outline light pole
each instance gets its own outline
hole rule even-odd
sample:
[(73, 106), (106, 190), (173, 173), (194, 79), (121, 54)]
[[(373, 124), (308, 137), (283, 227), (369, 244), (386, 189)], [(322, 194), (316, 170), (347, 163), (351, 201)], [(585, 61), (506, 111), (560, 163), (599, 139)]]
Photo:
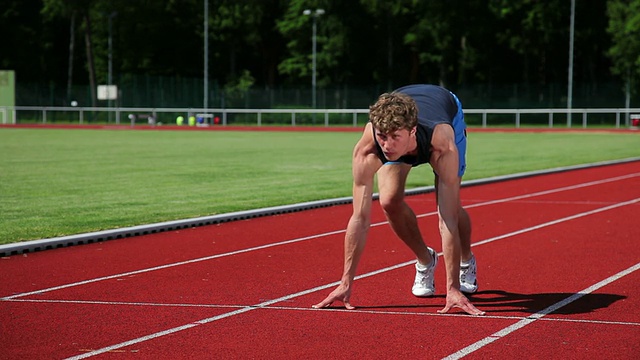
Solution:
[(108, 86), (112, 85), (113, 78), (112, 65), (112, 52), (113, 48), (112, 35), (112, 20), (116, 15), (117, 17), (117, 12), (113, 12), (109, 15), (108, 20), (108, 55)]
[(203, 78), (204, 86), (203, 93), (204, 91), (203, 106), (205, 113), (208, 106), (208, 63), (209, 57), (208, 59), (209, 54), (208, 33), (209, 21), (208, 23), (209, 5), (208, 0), (205, 0), (204, 3), (204, 70)]
[(575, 0), (572, 0), (571, 3), (570, 28), (570, 34), (569, 57), (568, 82), (567, 105), (568, 112), (567, 115), (567, 126), (571, 127), (572, 117), (571, 108), (572, 110), (573, 90), (573, 73), (574, 51), (574, 38), (575, 16)]
[(307, 9), (303, 11), (303, 15), (307, 16), (311, 16), (313, 20), (312, 35), (312, 108), (316, 109), (316, 44), (317, 22), (317, 18), (325, 13), (325, 9), (317, 9), (313, 10)]
[[(111, 86), (113, 82), (113, 72), (112, 61), (113, 57), (112, 26), (112, 19), (117, 16), (117, 12), (113, 11), (108, 17), (108, 76), (108, 80), (107, 78), (108, 86), (108, 91), (111, 92)], [(109, 94), (108, 107), (111, 108), (111, 99), (114, 94)], [(108, 121), (110, 122), (111, 112), (109, 111)], [(117, 102), (116, 105), (117, 108)]]

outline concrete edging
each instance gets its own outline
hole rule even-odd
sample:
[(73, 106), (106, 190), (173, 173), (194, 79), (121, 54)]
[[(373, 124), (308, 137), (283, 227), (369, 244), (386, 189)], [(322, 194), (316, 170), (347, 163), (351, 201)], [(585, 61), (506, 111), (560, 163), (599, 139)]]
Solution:
[[(187, 219), (149, 224), (136, 226), (60, 237), (36, 240), (0, 245), (0, 256), (4, 257), (8, 256), (72, 246), (125, 238), (181, 229), (210, 225), (253, 218), (301, 211), (351, 203), (353, 197), (345, 197), (309, 202), (244, 211)], [(640, 157), (571, 166), (499, 176), (462, 182), (463, 187), (485, 184), (566, 171), (640, 161)], [(406, 191), (407, 196), (433, 192), (434, 186), (429, 186), (411, 189)], [(374, 193), (374, 200), (379, 196)]]

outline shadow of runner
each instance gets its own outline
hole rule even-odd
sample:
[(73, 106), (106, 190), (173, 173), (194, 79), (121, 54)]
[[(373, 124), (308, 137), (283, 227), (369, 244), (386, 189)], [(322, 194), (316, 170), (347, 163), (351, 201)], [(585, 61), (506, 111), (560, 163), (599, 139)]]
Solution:
[[(576, 294), (577, 293), (545, 293), (523, 294), (499, 290), (487, 290), (475, 293), (468, 296), (472, 303), (482, 309), (492, 313), (520, 311), (532, 314), (536, 313), (552, 305), (560, 302)], [(626, 299), (626, 295), (591, 293), (584, 295), (578, 299), (552, 312), (552, 314), (560, 314), (565, 315), (587, 313), (591, 312), (595, 310), (608, 307), (617, 301)]]
[[(511, 292), (500, 290), (486, 290), (471, 294), (466, 295), (472, 303), (480, 309), (488, 313), (504, 313), (521, 312), (529, 314), (534, 314), (550, 306), (558, 303), (570, 297), (575, 295), (575, 293), (544, 293), (524, 294)], [(592, 293), (590, 294), (585, 294), (578, 299), (556, 310), (551, 314), (557, 314), (566, 315), (588, 313), (602, 308), (606, 308), (616, 302), (627, 298), (626, 296), (611, 294), (604, 294)], [(426, 299), (438, 299), (442, 300), (435, 304), (431, 303), (427, 304), (377, 305), (360, 306), (356, 305), (356, 309), (405, 309), (436, 308), (441, 309), (444, 305), (445, 295), (437, 295)], [(453, 314), (460, 309), (454, 309)], [(331, 308), (339, 308), (339, 306), (335, 306)]]

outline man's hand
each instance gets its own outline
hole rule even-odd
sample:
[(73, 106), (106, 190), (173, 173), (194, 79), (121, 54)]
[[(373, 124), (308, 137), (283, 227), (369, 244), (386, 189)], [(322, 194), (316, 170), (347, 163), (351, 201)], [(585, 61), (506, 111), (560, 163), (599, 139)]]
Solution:
[(346, 286), (341, 284), (332, 292), (321, 302), (311, 306), (314, 308), (325, 308), (330, 306), (335, 300), (343, 302), (346, 309), (352, 310), (356, 308), (350, 304), (349, 301), (351, 293), (351, 289)]
[(446, 306), (441, 310), (437, 312), (443, 314), (448, 312), (452, 308), (459, 308), (471, 315), (485, 315), (485, 312), (478, 309), (458, 290), (451, 290), (447, 292), (446, 301)]

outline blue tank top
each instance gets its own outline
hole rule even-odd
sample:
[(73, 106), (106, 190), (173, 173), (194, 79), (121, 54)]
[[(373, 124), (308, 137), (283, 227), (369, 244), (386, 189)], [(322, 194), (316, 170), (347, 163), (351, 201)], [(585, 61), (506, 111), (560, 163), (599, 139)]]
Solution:
[[(448, 90), (440, 86), (424, 84), (425, 85), (409, 85), (398, 89), (394, 91), (406, 94), (413, 98), (416, 103), (418, 111), (418, 124), (416, 130), (417, 149), (418, 155), (404, 155), (396, 161), (409, 164), (415, 167), (421, 164), (428, 163), (431, 155), (431, 141), (434, 129), (436, 125), (444, 123), (449, 124), (453, 127), (453, 121), (459, 109), (456, 101), (452, 93)], [(382, 160), (383, 164), (389, 162), (384, 156), (381, 148), (375, 139), (375, 129), (374, 132), (374, 138), (378, 152), (378, 157)]]

